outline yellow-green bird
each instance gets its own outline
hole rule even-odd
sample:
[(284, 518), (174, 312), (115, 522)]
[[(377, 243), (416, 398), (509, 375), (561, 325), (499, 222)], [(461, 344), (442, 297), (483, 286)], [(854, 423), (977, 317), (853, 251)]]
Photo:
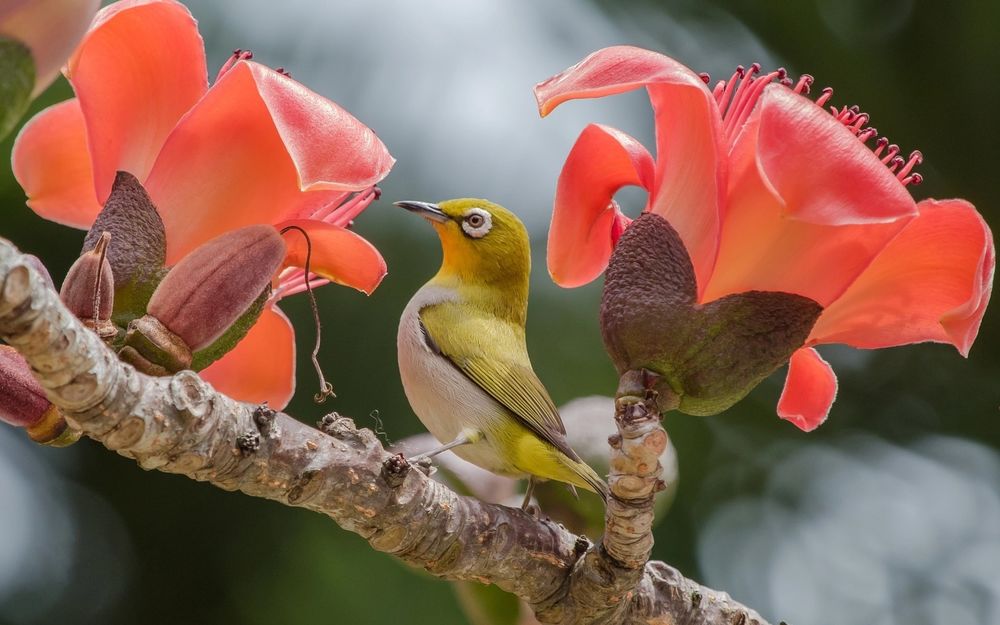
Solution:
[(427, 219), (437, 231), (444, 251), (440, 271), (414, 295), (401, 316), (397, 342), (400, 374), (409, 403), (424, 425), (444, 445), (414, 458), (427, 458), (450, 449), (463, 459), (498, 474), (530, 480), (523, 507), (527, 507), (536, 479), (560, 481), (607, 496), (607, 485), (569, 446), (563, 421), (544, 386), (533, 371), (526, 348), (525, 333), (531, 254), (526, 228), (511, 211), (483, 199), (455, 199), (435, 204), (410, 200), (395, 203)]

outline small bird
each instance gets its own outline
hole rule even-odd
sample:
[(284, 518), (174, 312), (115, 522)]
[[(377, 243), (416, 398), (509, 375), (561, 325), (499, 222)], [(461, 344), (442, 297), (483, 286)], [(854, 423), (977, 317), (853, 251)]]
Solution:
[(399, 367), (404, 390), (414, 412), (443, 446), (410, 459), (419, 461), (450, 449), (465, 460), (497, 474), (530, 479), (522, 508), (527, 509), (536, 480), (555, 480), (596, 492), (606, 500), (608, 486), (569, 446), (563, 421), (545, 388), (532, 369), (526, 347), (525, 334), (530, 267), (529, 239), (523, 223), (509, 210), (483, 199), (454, 199), (437, 204), (413, 201), (395, 202), (399, 206), (426, 218), (436, 229), (444, 251), (440, 271), (414, 295), (402, 314), (397, 338)]

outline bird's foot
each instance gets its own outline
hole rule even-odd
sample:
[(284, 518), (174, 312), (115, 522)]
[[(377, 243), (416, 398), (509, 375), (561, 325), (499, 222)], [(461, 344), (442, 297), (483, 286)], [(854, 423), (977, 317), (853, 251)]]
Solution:
[(537, 503), (531, 502), (522, 505), (521, 510), (523, 511), (533, 518), (537, 520), (542, 520), (542, 515), (540, 507)]
[(418, 455), (409, 459), (410, 464), (426, 476), (431, 477), (437, 472), (437, 469), (430, 457)]

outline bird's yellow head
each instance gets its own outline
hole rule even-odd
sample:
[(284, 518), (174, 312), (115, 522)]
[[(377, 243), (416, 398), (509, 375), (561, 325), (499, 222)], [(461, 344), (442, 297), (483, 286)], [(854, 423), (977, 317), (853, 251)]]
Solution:
[(395, 204), (427, 219), (435, 227), (441, 241), (443, 253), (442, 266), (433, 281), (458, 288), (472, 296), (472, 290), (482, 291), (485, 297), (509, 298), (517, 309), (526, 305), (530, 267), (530, 251), (527, 230), (518, 217), (504, 207), (484, 199), (464, 198), (445, 201), (436, 204), (412, 201), (402, 201)]
[(483, 199), (464, 198), (445, 201), (437, 204), (407, 201), (396, 204), (426, 218), (435, 228), (442, 244), (443, 256), (439, 277), (454, 277), (468, 283), (505, 285), (527, 281), (530, 271), (529, 239), (525, 226), (512, 212), (497, 204)]

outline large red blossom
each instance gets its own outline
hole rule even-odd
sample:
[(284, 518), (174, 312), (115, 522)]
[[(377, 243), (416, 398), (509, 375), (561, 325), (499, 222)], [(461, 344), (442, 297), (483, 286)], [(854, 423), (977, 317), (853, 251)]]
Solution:
[(100, 10), (64, 71), (77, 97), (43, 110), (23, 127), (13, 150), (13, 171), (28, 195), (28, 205), (43, 218), (79, 228), (89, 228), (108, 197), (118, 171), (128, 171), (143, 183), (159, 212), (165, 228), (168, 266), (222, 232), (253, 224), (271, 224), (280, 229), (293, 225), (306, 232), (312, 242), (309, 277), (294, 268), (305, 264), (305, 240), (297, 228), (285, 234), (289, 254), (274, 299), (238, 347), (202, 373), (221, 390), (243, 400), (285, 406), (294, 388), (294, 346), (292, 330), (283, 314), (273, 305), (279, 297), (302, 290), (307, 278), (315, 284), (329, 280), (370, 293), (385, 275), (385, 263), (376, 248), (345, 227), (378, 195), (374, 185), (387, 174), (394, 161), (374, 132), (333, 102), (313, 92), (285, 74), (251, 61), (247, 53), (236, 53), (209, 89), (204, 48), (195, 20), (183, 5), (172, 0), (123, 0)]
[(557, 283), (569, 287), (585, 284), (603, 273), (618, 237), (630, 222), (612, 199), (621, 187), (634, 184), (648, 191), (646, 210), (664, 217), (681, 235), (696, 270), (699, 304), (751, 290), (780, 291), (809, 297), (824, 308), (806, 343), (792, 357), (777, 413), (806, 431), (824, 422), (837, 391), (836, 377), (813, 347), (825, 343), (842, 343), (862, 348), (878, 348), (927, 341), (950, 343), (966, 356), (976, 336), (991, 292), (995, 261), (994, 241), (987, 225), (972, 205), (962, 199), (914, 201), (906, 186), (921, 180), (911, 169), (922, 159), (918, 151), (905, 158), (868, 124), (868, 116), (854, 108), (823, 108), (833, 92), (826, 90), (815, 102), (805, 96), (812, 78), (806, 76), (794, 85), (781, 70), (761, 76), (757, 65), (709, 88), (708, 78), (657, 52), (623, 46), (598, 50), (578, 64), (535, 86), (536, 99), (543, 117), (565, 100), (599, 97), (645, 87), (653, 105), (656, 128), (656, 159), (635, 139), (615, 129), (593, 123), (584, 130), (570, 152), (558, 182), (548, 246), (548, 267)]

